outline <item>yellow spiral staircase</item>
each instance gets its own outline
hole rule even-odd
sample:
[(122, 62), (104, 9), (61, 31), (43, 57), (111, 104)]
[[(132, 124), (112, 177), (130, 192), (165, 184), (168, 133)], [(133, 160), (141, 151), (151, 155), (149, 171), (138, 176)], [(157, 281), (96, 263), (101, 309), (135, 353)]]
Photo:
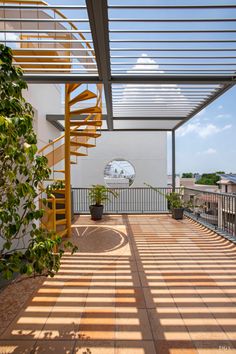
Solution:
[[(40, 224), (45, 228), (54, 231), (62, 237), (70, 235), (71, 227), (72, 209), (71, 186), (71, 167), (79, 162), (79, 158), (88, 154), (88, 150), (96, 146), (96, 140), (100, 135), (100, 129), (102, 125), (102, 84), (92, 85), (88, 88), (85, 84), (79, 82), (65, 85), (65, 133), (42, 148), (38, 153), (47, 157), (51, 173), (49, 180), (45, 181), (42, 187), (42, 196), (39, 201), (40, 206), (45, 212)], [(11, 9), (6, 8), (1, 14), (6, 19), (10, 17), (30, 18), (36, 16), (42, 19), (58, 18), (62, 20), (55, 23), (54, 30), (49, 31), (44, 22), (40, 23), (40, 32), (37, 20), (30, 25), (35, 33), (25, 32), (20, 22), (4, 23), (5, 29), (18, 33), (20, 27), (21, 33), (17, 34), (20, 44), (13, 48), (13, 57), (15, 64), (23, 68), (26, 73), (32, 72), (37, 74), (41, 72), (52, 73), (58, 72), (63, 73), (73, 72), (75, 63), (73, 57), (76, 53), (74, 49), (80, 50), (82, 55), (78, 56), (77, 63), (83, 70), (93, 71), (96, 67), (95, 54), (85, 37), (71, 21), (65, 21), (70, 25), (71, 31), (63, 24), (66, 17), (62, 12), (54, 8), (49, 11), (45, 11), (49, 5), (45, 2), (40, 0), (10, 0), (1, 2), (6, 5), (19, 5), (19, 9), (13, 13)], [(46, 187), (56, 185), (49, 196), (45, 193)], [(30, 5), (35, 6), (34, 10), (20, 7)]]
[[(67, 84), (65, 88), (65, 133), (39, 150), (39, 153), (47, 157), (48, 161), (48, 165), (51, 169), (52, 176), (49, 181), (45, 181), (45, 186), (59, 182), (63, 186), (53, 191), (49, 199), (45, 196), (41, 201), (41, 205), (45, 210), (44, 216), (42, 220), (42, 225), (48, 229), (55, 231), (61, 236), (69, 235), (71, 226), (71, 165), (77, 165), (80, 156), (87, 156), (89, 148), (96, 147), (96, 139), (100, 137), (100, 129), (102, 125), (102, 84), (95, 85), (96, 92), (87, 89), (83, 89), (83, 84), (77, 84)], [(78, 103), (85, 101), (95, 100), (95, 106), (87, 106), (78, 107)], [(83, 116), (82, 120), (73, 119), (78, 115)]]

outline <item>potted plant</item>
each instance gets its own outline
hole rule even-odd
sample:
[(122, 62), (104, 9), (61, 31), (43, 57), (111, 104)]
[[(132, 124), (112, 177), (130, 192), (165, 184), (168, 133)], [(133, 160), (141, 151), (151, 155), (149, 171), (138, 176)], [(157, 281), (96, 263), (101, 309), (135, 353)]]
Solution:
[(191, 201), (187, 202), (183, 199), (183, 194), (181, 189), (180, 192), (171, 192), (167, 194), (163, 193), (157, 188), (153, 187), (150, 185), (146, 183), (143, 183), (146, 185), (157, 192), (164, 196), (167, 200), (167, 203), (168, 211), (169, 209), (172, 213), (172, 217), (177, 220), (183, 219), (183, 213), (185, 208), (191, 206)]
[(92, 185), (92, 187), (89, 192), (89, 197), (92, 204), (89, 207), (91, 215), (91, 219), (94, 220), (99, 220), (102, 218), (104, 205), (102, 204), (109, 200), (108, 194), (110, 194), (117, 198), (118, 194), (114, 191), (102, 185), (96, 184), (98, 185)]
[(172, 217), (177, 220), (183, 219), (183, 214), (185, 206), (185, 201), (184, 203), (183, 197), (180, 193), (174, 192), (172, 192), (168, 194), (167, 193), (166, 197), (169, 207), (172, 213)]

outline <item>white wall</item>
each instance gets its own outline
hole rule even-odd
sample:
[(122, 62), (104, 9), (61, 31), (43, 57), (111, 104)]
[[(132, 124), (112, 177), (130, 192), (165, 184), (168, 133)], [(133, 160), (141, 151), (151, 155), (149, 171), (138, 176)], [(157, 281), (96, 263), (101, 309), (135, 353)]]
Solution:
[[(166, 186), (167, 176), (167, 145), (165, 132), (122, 132), (102, 132), (102, 137), (97, 140), (97, 148), (88, 149), (89, 156), (85, 157), (79, 157), (78, 165), (72, 165), (72, 185), (75, 187), (88, 187), (96, 183), (104, 184), (104, 169), (107, 163), (116, 158), (125, 159), (134, 166), (136, 174), (135, 180), (132, 187), (143, 187), (145, 182), (157, 186)], [(35, 111), (35, 120), (34, 124), (38, 139), (38, 145), (39, 149), (50, 141), (61, 135), (61, 132), (50, 123), (46, 121), (46, 114), (63, 113), (61, 98), (60, 86), (49, 84), (30, 84), (27, 91), (23, 93), (27, 101), (31, 103)]]
[(32, 105), (35, 111), (35, 117), (34, 126), (37, 134), (38, 142), (38, 147), (39, 149), (48, 143), (50, 138), (52, 140), (61, 135), (61, 132), (50, 123), (46, 119), (46, 114), (62, 113), (62, 108), (60, 87), (59, 85), (49, 84), (28, 84), (28, 90), (24, 90), (24, 96), (27, 101)]
[(98, 138), (96, 148), (88, 149), (89, 155), (86, 157), (79, 157), (78, 165), (72, 165), (72, 187), (89, 187), (93, 184), (104, 184), (104, 169), (107, 163), (116, 158), (124, 159), (130, 162), (134, 167), (136, 174), (132, 187), (144, 187), (144, 181), (154, 186), (166, 187), (167, 178), (167, 136), (165, 132), (122, 132), (102, 132), (102, 137)]

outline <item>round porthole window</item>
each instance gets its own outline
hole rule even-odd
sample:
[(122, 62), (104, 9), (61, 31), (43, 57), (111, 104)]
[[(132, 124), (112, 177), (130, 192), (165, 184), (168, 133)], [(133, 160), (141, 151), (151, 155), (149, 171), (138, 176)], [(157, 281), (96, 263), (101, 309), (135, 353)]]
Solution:
[(135, 178), (135, 170), (132, 164), (128, 161), (124, 159), (115, 159), (111, 161), (105, 166), (104, 173), (104, 177), (105, 183), (108, 187), (113, 188), (126, 188), (130, 187), (133, 183)]

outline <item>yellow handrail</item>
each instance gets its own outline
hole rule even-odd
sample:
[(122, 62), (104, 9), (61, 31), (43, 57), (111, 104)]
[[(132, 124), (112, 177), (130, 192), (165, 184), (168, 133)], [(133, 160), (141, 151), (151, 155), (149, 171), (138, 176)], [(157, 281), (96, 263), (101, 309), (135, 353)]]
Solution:
[[(63, 133), (63, 134), (46, 145), (39, 150), (38, 151), (39, 155), (41, 153), (51, 146), (52, 146), (56, 143), (61, 140), (65, 137), (65, 133)], [(101, 107), (102, 109), (102, 84), (97, 84), (97, 101), (96, 105)], [(89, 114), (84, 120), (85, 121), (89, 121), (92, 116), (93, 118), (93, 114)], [(77, 130), (79, 127), (80, 126), (76, 126), (72, 128), (71, 127), (71, 131)], [(97, 119), (95, 118), (101, 114), (96, 114), (94, 118), (95, 121)]]
[[(55, 143), (59, 141), (65, 137), (65, 133), (64, 132), (61, 136), (55, 139), (43, 147), (39, 150), (38, 149), (38, 153), (41, 153), (49, 147), (55, 144)], [(79, 127), (80, 126), (76, 126), (72, 128), (71, 127), (70, 131), (73, 131), (78, 129)], [(88, 121), (92, 115), (93, 114), (89, 114), (87, 118), (86, 117), (84, 121)]]

